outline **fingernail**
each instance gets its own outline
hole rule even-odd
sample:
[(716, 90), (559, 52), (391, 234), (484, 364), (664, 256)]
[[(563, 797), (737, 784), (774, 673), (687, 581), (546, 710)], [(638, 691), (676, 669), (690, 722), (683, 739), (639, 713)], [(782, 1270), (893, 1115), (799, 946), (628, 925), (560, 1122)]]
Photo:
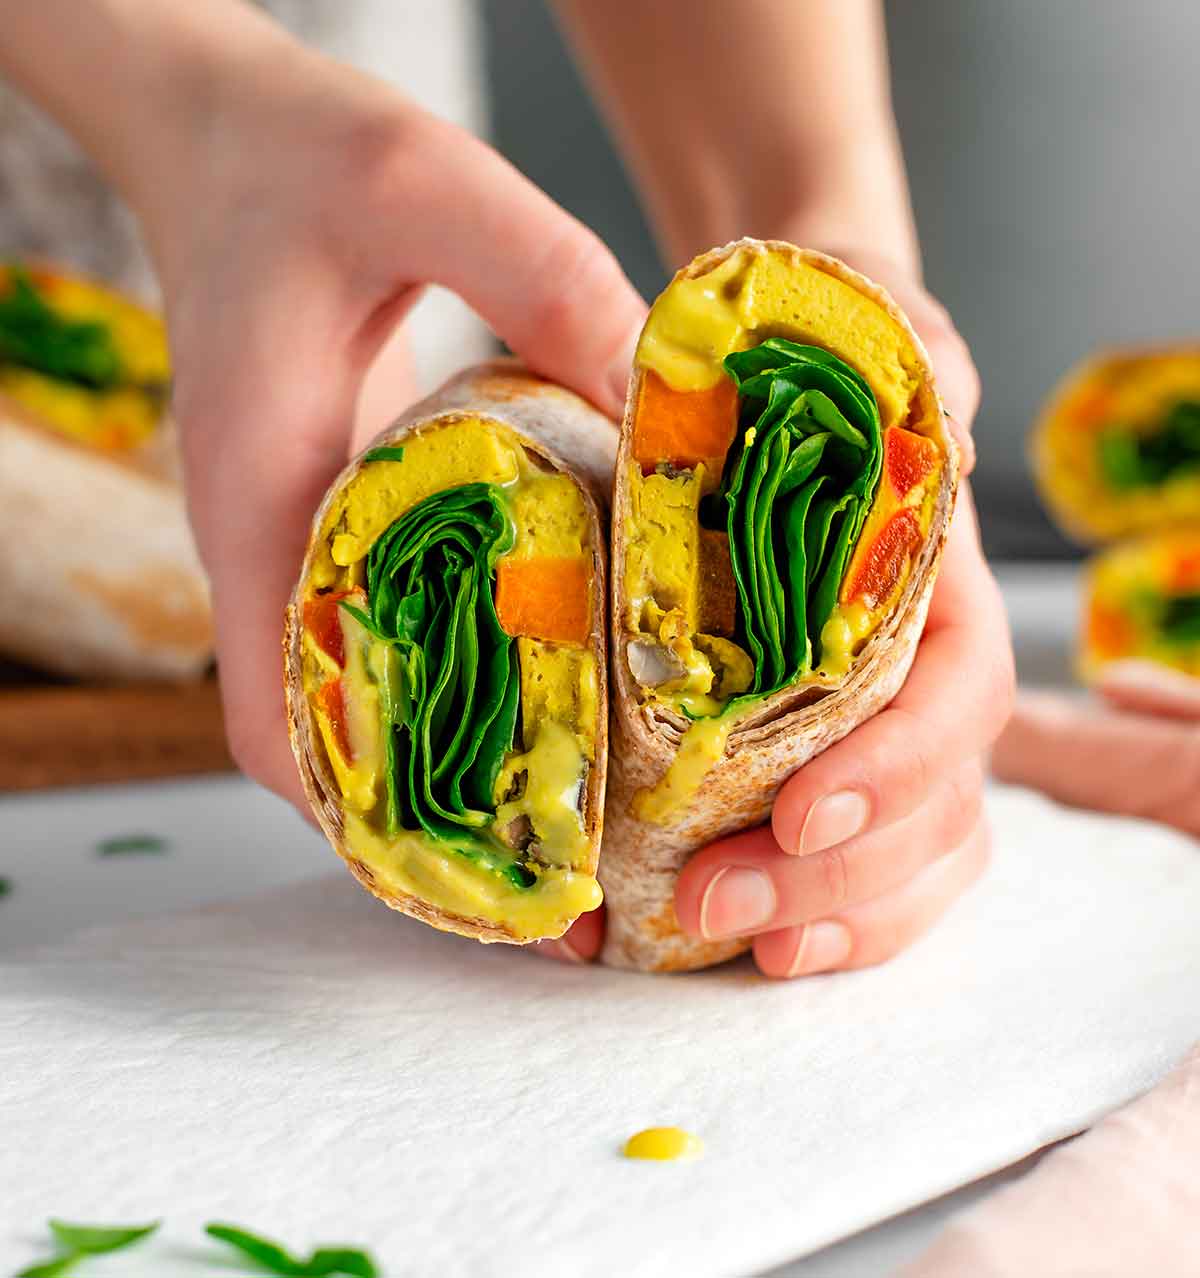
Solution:
[(821, 920), (809, 924), (804, 927), (797, 945), (796, 952), (788, 972), (789, 977), (818, 973), (838, 967), (848, 959), (852, 946), (852, 936), (848, 928), (835, 921)]
[(810, 809), (802, 826), (797, 849), (798, 854), (813, 853), (841, 843), (862, 831), (868, 822), (869, 808), (865, 797), (856, 791), (847, 790), (834, 793), (818, 800)]
[(705, 939), (712, 940), (736, 936), (746, 933), (768, 922), (775, 912), (776, 902), (773, 882), (763, 871), (751, 867), (726, 866), (715, 874), (705, 890), (700, 907), (700, 932)]

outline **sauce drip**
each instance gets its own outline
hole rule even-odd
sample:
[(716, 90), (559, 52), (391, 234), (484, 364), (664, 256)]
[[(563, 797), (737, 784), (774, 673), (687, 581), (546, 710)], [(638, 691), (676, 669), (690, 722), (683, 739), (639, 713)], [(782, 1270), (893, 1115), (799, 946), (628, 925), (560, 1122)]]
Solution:
[(703, 1152), (703, 1142), (696, 1136), (678, 1127), (655, 1127), (643, 1130), (633, 1135), (624, 1144), (622, 1152), (625, 1157), (640, 1160), (663, 1161), (692, 1160), (699, 1158)]

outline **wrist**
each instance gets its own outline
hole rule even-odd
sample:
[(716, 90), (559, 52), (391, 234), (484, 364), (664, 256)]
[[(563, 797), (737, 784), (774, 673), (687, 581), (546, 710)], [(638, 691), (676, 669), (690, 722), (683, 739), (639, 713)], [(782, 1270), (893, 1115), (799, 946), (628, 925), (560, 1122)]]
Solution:
[(762, 219), (769, 235), (845, 258), (884, 261), (918, 281), (921, 275), (920, 251), (900, 152), (893, 136), (877, 136), (869, 140), (834, 140), (818, 155), (809, 154), (798, 167), (790, 192), (785, 186), (782, 202)]
[(920, 255), (900, 152), (893, 134), (874, 130), (866, 137), (831, 136), (816, 146), (810, 138), (806, 144), (722, 178), (696, 187), (691, 200), (678, 202), (660, 218), (665, 249), (673, 261), (686, 261), (703, 249), (748, 235), (763, 239), (780, 239), (840, 256), (883, 259), (915, 279), (920, 279)]

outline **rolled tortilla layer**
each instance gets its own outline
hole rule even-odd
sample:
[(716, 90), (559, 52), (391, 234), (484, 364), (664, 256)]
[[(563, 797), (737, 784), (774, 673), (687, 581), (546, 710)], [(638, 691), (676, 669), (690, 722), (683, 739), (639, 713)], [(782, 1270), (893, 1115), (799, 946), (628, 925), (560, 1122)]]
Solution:
[(1150, 350), (1127, 350), (1097, 355), (1070, 372), (1047, 401), (1032, 434), (1031, 449), (1035, 475), (1049, 509), (1064, 530), (1077, 539), (1094, 543), (1194, 523), (1200, 518), (1200, 346)]
[(403, 416), (337, 478), (316, 514), (304, 565), (286, 618), (286, 689), (290, 734), (306, 793), (322, 829), (359, 881), (386, 904), (441, 929), (480, 939), (520, 943), (561, 935), (577, 916), (601, 903), (596, 874), (607, 760), (604, 534), (599, 496), (608, 487), (617, 437), (612, 423), (576, 396), (506, 361), (466, 371)]
[(211, 661), (213, 638), (207, 584), (194, 547), (184, 507), (174, 430), (165, 412), (169, 375), (165, 332), (159, 318), (116, 293), (84, 279), (42, 266), (0, 267), (0, 536), (10, 551), (0, 561), (0, 591), (9, 603), (0, 615), (0, 650), (29, 663), (67, 675), (117, 679), (174, 678), (199, 674)]
[(1092, 680), (1110, 662), (1133, 659), (1148, 660), (1200, 678), (1200, 524), (1190, 529), (1164, 533), (1116, 545), (1093, 559), (1087, 570), (1085, 616), (1079, 655), (1080, 676)]
[(651, 310), (635, 360), (618, 455), (613, 516), (613, 742), (601, 877), (609, 910), (604, 961), (648, 970), (686, 970), (718, 963), (748, 948), (747, 940), (696, 941), (680, 932), (672, 904), (677, 874), (695, 850), (716, 838), (763, 822), (785, 777), (884, 707), (901, 688), (919, 640), (953, 506), (958, 464), (924, 348), (886, 292), (835, 259), (779, 242), (744, 240), (706, 254), (679, 272)]

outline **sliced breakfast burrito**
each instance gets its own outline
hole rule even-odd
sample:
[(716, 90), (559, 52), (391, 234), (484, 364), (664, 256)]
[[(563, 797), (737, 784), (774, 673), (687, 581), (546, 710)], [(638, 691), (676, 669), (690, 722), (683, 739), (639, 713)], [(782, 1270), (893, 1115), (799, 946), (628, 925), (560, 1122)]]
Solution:
[(1093, 358), (1071, 372), (1051, 397), (1034, 429), (1032, 444), (1035, 472), (1050, 510), (1068, 533), (1086, 542), (1098, 542), (1200, 521), (1200, 346), (1159, 350), (1121, 351)]
[(207, 586), (192, 543), (179, 482), (174, 434), (166, 417), (169, 371), (166, 335), (158, 316), (92, 281), (44, 266), (0, 265), (0, 536), (10, 550), (0, 561), (0, 594), (21, 604), (0, 611), (0, 651), (63, 674), (113, 678), (174, 677), (199, 673), (211, 659), (212, 635)]
[(1090, 680), (1112, 661), (1130, 659), (1149, 660), (1200, 678), (1200, 522), (1195, 527), (1129, 541), (1108, 549), (1093, 560), (1087, 571), (1085, 617), (1080, 654), (1080, 673)]
[(598, 493), (608, 491), (616, 439), (614, 425), (578, 397), (504, 362), (469, 371), (408, 412), (342, 473), (317, 512), (303, 569), (287, 616), (286, 686), (292, 742), (309, 800), (326, 835), (363, 885), (390, 906), (442, 929), (489, 941), (522, 942), (561, 935), (577, 916), (601, 903), (596, 871), (605, 786), (607, 731), (603, 531)]
[(650, 312), (637, 349), (618, 455), (613, 515), (612, 581), (613, 742), (601, 876), (609, 911), (605, 961), (661, 970), (703, 967), (747, 948), (742, 942), (701, 943), (680, 933), (671, 905), (676, 875), (693, 851), (716, 837), (762, 822), (787, 775), (887, 704), (906, 677), (923, 623), (953, 504), (958, 464), (924, 350), (905, 318), (885, 292), (835, 259), (778, 242), (744, 240), (700, 257), (676, 275)]

